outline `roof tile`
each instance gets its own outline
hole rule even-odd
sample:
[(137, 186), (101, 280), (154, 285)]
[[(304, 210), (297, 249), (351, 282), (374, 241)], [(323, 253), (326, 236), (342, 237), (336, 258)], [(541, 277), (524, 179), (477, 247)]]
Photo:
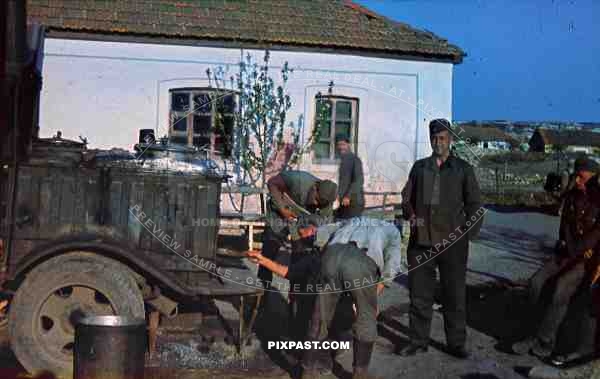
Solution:
[[(129, 34), (153, 37), (235, 40), (242, 40), (249, 43), (268, 44), (274, 43), (378, 52), (404, 56), (417, 56), (461, 62), (464, 53), (459, 48), (432, 34), (386, 18), (348, 0), (226, 0), (113, 0), (27, 0), (30, 21), (40, 22), (52, 30)], [(113, 21), (117, 23), (95, 23), (96, 20)]]
[(600, 133), (596, 133), (588, 130), (572, 130), (570, 129), (562, 130), (539, 128), (536, 131), (540, 134), (545, 144), (567, 146), (571, 145), (574, 146), (600, 146)]

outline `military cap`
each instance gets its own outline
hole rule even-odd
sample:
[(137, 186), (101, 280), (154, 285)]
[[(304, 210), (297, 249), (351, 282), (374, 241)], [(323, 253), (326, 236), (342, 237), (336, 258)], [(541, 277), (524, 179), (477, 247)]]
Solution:
[(575, 160), (574, 165), (574, 170), (576, 173), (580, 171), (588, 171), (596, 173), (597, 172), (599, 167), (598, 163), (591, 159), (587, 157), (580, 157)]
[(439, 118), (441, 119), (436, 119), (432, 120), (429, 124), (430, 134), (432, 135), (441, 132), (445, 130), (451, 131), (451, 123), (446, 119), (445, 119)]
[(323, 180), (318, 183), (318, 188), (319, 202), (322, 207), (326, 207), (333, 203), (337, 196), (337, 185), (330, 180)]
[(350, 138), (345, 134), (337, 134), (335, 138), (336, 143), (342, 141), (347, 142), (345, 143), (350, 143)]

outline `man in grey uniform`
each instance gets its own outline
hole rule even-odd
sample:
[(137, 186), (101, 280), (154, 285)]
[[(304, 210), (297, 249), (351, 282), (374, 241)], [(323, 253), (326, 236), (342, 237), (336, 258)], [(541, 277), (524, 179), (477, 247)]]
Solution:
[(352, 151), (350, 141), (347, 136), (337, 136), (336, 141), (336, 147), (340, 155), (340, 161), (338, 181), (338, 195), (339, 207), (336, 214), (337, 218), (348, 218), (357, 217), (361, 215), (364, 209), (365, 201), (363, 189), (364, 181), (362, 162)]
[(398, 354), (405, 356), (427, 351), (432, 317), (436, 279), (436, 267), (440, 273), (445, 330), (449, 353), (460, 358), (469, 357), (466, 348), (466, 269), (468, 254), (469, 241), (477, 236), (485, 211), (482, 207), (479, 187), (472, 167), (465, 161), (450, 154), (450, 145), (453, 139), (450, 122), (444, 119), (437, 119), (430, 122), (430, 137), (433, 153), (430, 157), (416, 161), (412, 168), (406, 185), (403, 191), (403, 216), (411, 223), (411, 232), (407, 254), (409, 267), (410, 315), (411, 343), (407, 346), (396, 349)]
[[(284, 171), (273, 177), (267, 183), (271, 195), (267, 209), (267, 223), (263, 237), (263, 243), (262, 254), (269, 259), (276, 260), (280, 249), (284, 244), (289, 234), (291, 238), (292, 252), (291, 263), (295, 263), (308, 253), (305, 245), (298, 234), (298, 229), (309, 223), (320, 225), (332, 221), (333, 215), (332, 205), (335, 200), (337, 189), (336, 184), (328, 180), (322, 180), (305, 171), (291, 171)], [(290, 336), (298, 341), (304, 339), (311, 315), (314, 302), (314, 295), (299, 293), (290, 293), (289, 303), (290, 313)], [(272, 280), (272, 272), (260, 266), (258, 276), (265, 288), (269, 288)], [(298, 287), (302, 288), (308, 284), (308, 279), (296, 276), (290, 280), (290, 286), (294, 288)], [(268, 298), (262, 303), (268, 308)]]
[[(322, 180), (305, 171), (286, 170), (269, 179), (267, 184), (270, 194), (270, 198), (267, 205), (267, 222), (263, 237), (263, 243), (262, 254), (269, 259), (276, 259), (278, 252), (292, 232), (292, 248), (294, 253), (295, 241), (299, 240), (294, 230), (310, 222), (319, 224), (331, 221), (333, 213), (332, 206), (335, 200), (337, 188), (336, 184), (328, 180)], [(258, 277), (268, 287), (272, 279), (272, 272), (261, 267), (258, 273)]]
[[(390, 286), (393, 279), (400, 270), (401, 264), (401, 236), (395, 225), (381, 220), (365, 217), (361, 217), (330, 225), (323, 225), (317, 231), (315, 245), (321, 249), (321, 288), (308, 335), (309, 340), (323, 341), (327, 338), (341, 296), (346, 293), (350, 295), (356, 307), (356, 317), (352, 326), (353, 338), (353, 379), (369, 378), (368, 368), (377, 334), (378, 297), (383, 292), (384, 286)], [(314, 366), (318, 361), (319, 351), (309, 351), (303, 359), (304, 372), (303, 378), (317, 378), (319, 369)]]

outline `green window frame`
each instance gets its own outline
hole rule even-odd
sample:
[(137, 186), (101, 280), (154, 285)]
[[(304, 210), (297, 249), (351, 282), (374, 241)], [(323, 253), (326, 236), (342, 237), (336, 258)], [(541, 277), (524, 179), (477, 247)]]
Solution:
[[(320, 136), (314, 143), (312, 147), (313, 153), (313, 160), (317, 162), (332, 162), (340, 157), (336, 150), (336, 136), (341, 133), (349, 138), (356, 153), (358, 130), (358, 122), (359, 100), (356, 98), (341, 96), (326, 95), (315, 97), (315, 118), (314, 127), (322, 123)], [(322, 103), (329, 108), (321, 114), (319, 110)]]

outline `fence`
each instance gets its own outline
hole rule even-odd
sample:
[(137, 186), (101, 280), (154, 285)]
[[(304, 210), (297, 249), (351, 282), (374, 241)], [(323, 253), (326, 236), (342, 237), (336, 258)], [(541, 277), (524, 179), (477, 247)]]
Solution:
[(476, 168), (475, 172), (482, 192), (497, 195), (526, 193), (535, 193), (544, 192), (543, 188), (545, 177), (537, 173), (518, 173), (509, 169), (507, 165), (502, 168), (497, 167), (493, 168)]
[[(221, 227), (221, 232), (226, 235), (229, 231), (242, 232), (246, 235), (248, 243), (248, 249), (254, 249), (260, 245), (254, 242), (255, 232), (262, 232), (265, 226), (264, 219), (266, 207), (266, 202), (268, 190), (254, 187), (224, 187), (222, 192)], [(400, 192), (370, 192), (366, 191), (365, 196), (367, 205), (364, 214), (370, 217), (378, 218), (382, 218), (390, 220), (402, 214), (399, 206), (401, 197)]]

